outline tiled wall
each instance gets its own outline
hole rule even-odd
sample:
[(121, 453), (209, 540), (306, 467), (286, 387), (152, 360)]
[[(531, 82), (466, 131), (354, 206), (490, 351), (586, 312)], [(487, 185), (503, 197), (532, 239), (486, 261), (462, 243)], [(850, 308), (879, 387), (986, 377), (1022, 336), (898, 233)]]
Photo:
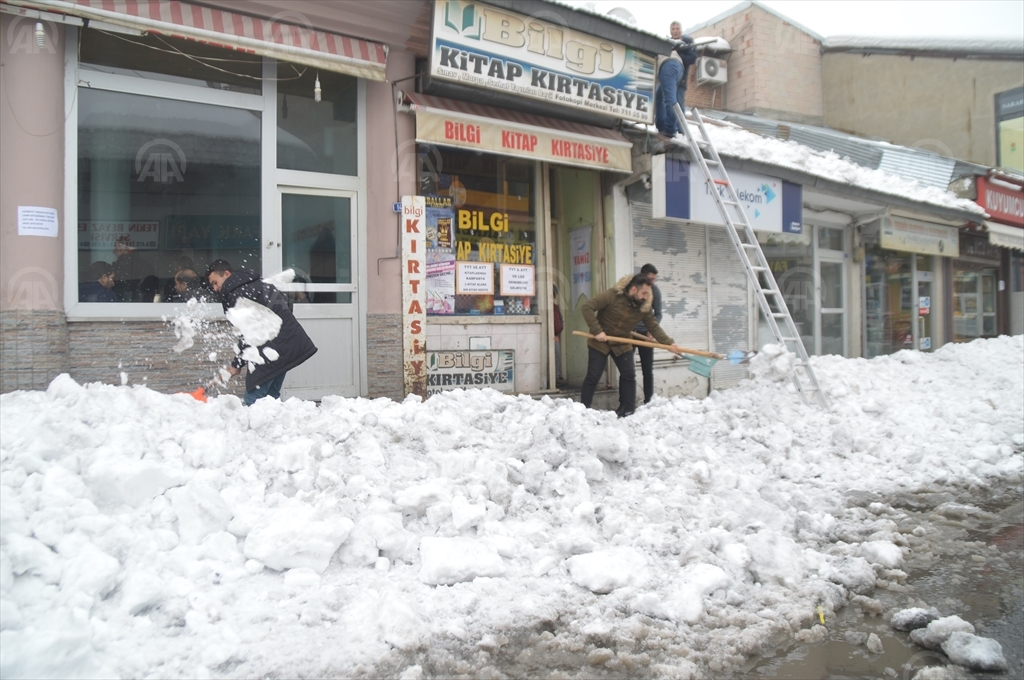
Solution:
[(519, 393), (537, 392), (547, 387), (547, 359), (541, 333), (542, 325), (535, 323), (455, 324), (427, 321), (427, 350), (468, 350), (470, 346), (469, 341), (471, 337), (490, 337), (490, 349), (515, 349), (516, 367), (516, 380), (515, 391)]
[(400, 314), (370, 314), (366, 316), (367, 330), (367, 354), (368, 398), (387, 397), (400, 402), (404, 397), (404, 391), (402, 369), (402, 339)]
[(69, 371), (68, 342), (68, 332), (64, 314), (56, 311), (36, 310), (5, 310), (0, 313), (0, 391), (5, 393), (16, 390), (44, 390), (56, 376)]

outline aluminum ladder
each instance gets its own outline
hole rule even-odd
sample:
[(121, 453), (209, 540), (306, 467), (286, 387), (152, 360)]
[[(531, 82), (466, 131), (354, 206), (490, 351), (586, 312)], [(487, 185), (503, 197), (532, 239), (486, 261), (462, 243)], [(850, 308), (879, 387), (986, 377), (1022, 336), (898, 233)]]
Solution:
[[(748, 281), (755, 292), (761, 310), (767, 320), (777, 343), (796, 354), (798, 358), (791, 373), (791, 379), (802, 399), (806, 402), (809, 394), (814, 394), (819, 404), (825, 409), (829, 409), (829, 402), (818, 381), (810, 364), (808, 355), (788, 307), (736, 192), (719, 155), (708, 134), (702, 117), (696, 108), (689, 108), (701, 138), (696, 140), (680, 105), (676, 103), (673, 109), (688, 141), (693, 155), (702, 172), (725, 222), (727, 231), (746, 273)], [(740, 236), (738, 225), (742, 225), (745, 242)], [(722, 196), (718, 187), (724, 187), (727, 196)]]

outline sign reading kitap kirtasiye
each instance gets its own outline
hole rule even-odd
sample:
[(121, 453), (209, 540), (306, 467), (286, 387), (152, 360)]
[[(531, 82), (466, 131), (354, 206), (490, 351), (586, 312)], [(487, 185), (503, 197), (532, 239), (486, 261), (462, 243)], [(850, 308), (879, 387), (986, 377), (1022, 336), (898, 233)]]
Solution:
[(504, 91), (613, 117), (646, 123), (653, 122), (655, 74), (655, 58), (619, 44), (576, 31), (568, 27), (480, 3), (460, 0), (436, 0), (434, 9), (430, 72), (433, 77), (468, 85)]

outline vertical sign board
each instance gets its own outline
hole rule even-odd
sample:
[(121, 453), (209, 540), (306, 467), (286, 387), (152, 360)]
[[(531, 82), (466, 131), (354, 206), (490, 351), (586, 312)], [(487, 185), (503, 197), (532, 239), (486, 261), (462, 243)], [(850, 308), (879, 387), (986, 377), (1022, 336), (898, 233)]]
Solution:
[[(652, 217), (659, 219), (675, 219), (724, 226), (724, 220), (712, 193), (712, 185), (706, 181), (698, 166), (686, 160), (662, 154), (652, 157)], [(803, 234), (802, 215), (802, 187), (780, 179), (737, 170), (728, 173), (743, 210), (753, 229), (762, 232)], [(722, 198), (728, 200), (726, 187), (715, 186)]]
[(403, 196), (402, 201), (401, 223), (402, 243), (403, 339), (403, 369), (405, 394), (416, 394), (422, 397), (427, 395), (426, 340), (426, 242), (425, 201), (423, 196)]

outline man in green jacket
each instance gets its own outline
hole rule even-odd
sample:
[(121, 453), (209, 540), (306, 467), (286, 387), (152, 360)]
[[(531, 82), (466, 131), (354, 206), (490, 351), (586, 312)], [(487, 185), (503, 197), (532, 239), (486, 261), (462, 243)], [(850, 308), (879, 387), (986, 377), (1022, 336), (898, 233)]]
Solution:
[(652, 311), (652, 283), (647, 274), (642, 273), (620, 279), (615, 286), (586, 301), (582, 306), (582, 314), (595, 338), (588, 340), (589, 359), (587, 375), (582, 386), (581, 401), (587, 408), (591, 407), (595, 390), (607, 364), (607, 357), (610, 351), (619, 371), (619, 406), (615, 413), (620, 417), (626, 417), (634, 413), (636, 397), (636, 381), (633, 345), (621, 343), (610, 344), (606, 341), (608, 336), (627, 338), (638, 322), (643, 321), (647, 329), (661, 344), (670, 345), (672, 353), (679, 354), (680, 350), (661, 328)]

